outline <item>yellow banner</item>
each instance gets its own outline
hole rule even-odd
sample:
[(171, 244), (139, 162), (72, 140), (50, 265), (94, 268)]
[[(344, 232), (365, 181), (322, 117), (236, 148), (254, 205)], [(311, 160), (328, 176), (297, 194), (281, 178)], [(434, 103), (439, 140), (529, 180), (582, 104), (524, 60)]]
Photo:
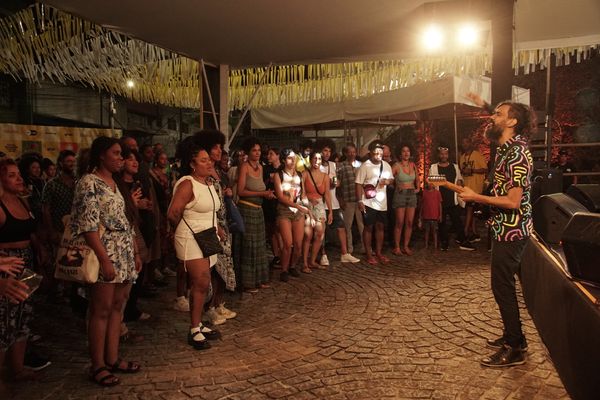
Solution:
[(60, 151), (68, 149), (77, 152), (79, 149), (89, 147), (94, 139), (99, 136), (122, 137), (122, 130), (114, 130), (114, 135), (112, 130), (108, 129), (50, 126), (30, 125), (8, 124), (0, 124), (0, 151), (6, 154), (7, 157), (14, 158), (19, 158), (23, 153), (32, 152), (40, 153), (45, 158), (47, 158), (55, 162)]

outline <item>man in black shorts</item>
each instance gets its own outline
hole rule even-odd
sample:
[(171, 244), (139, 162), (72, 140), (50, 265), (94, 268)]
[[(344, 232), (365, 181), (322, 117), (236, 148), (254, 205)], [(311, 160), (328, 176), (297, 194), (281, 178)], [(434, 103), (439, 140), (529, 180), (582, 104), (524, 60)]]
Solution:
[[(355, 182), (356, 186), (356, 197), (359, 208), (363, 213), (364, 219), (363, 240), (366, 256), (366, 260), (370, 265), (375, 265), (379, 262), (386, 264), (390, 261), (387, 257), (382, 254), (382, 250), (384, 238), (384, 231), (387, 219), (387, 199), (386, 186), (394, 182), (391, 165), (383, 160), (383, 143), (376, 141), (369, 144), (370, 155), (370, 159), (363, 163), (357, 173)], [(373, 229), (375, 232), (375, 247), (376, 259), (372, 254), (372, 243)]]

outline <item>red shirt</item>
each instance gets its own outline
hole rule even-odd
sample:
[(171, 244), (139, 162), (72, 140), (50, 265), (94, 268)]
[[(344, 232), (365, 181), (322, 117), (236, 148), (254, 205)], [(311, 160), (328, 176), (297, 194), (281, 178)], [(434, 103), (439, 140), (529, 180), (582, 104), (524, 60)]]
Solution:
[(439, 191), (434, 189), (430, 190), (425, 189), (423, 192), (422, 205), (422, 218), (425, 220), (439, 220), (440, 216), (440, 204), (442, 201), (442, 197)]

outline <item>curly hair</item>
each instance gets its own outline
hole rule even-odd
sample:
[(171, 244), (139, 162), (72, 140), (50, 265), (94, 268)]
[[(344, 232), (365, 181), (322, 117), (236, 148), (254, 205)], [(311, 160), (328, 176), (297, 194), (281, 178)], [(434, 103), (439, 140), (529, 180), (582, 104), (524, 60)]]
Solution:
[(537, 130), (537, 123), (536, 118), (530, 107), (524, 104), (507, 100), (499, 103), (496, 107), (497, 108), (504, 105), (509, 105), (508, 117), (518, 120), (514, 128), (515, 134), (521, 136), (525, 139), (528, 140), (531, 135)]
[(402, 149), (406, 146), (409, 150), (411, 157), (413, 154), (413, 150), (411, 145), (407, 143), (404, 142), (397, 146), (395, 150), (395, 154), (398, 160), (401, 160), (402, 156)]
[(196, 135), (192, 135), (187, 137), (178, 144), (176, 151), (175, 157), (181, 160), (181, 175), (190, 175), (192, 171), (190, 164), (192, 160), (199, 152), (204, 150), (209, 154), (211, 149), (207, 146), (210, 144), (203, 140), (199, 140)]
[(250, 153), (253, 148), (257, 145), (260, 147), (262, 145), (258, 138), (254, 137), (255, 136), (250, 136), (243, 142), (242, 147), (242, 148), (247, 155)]
[(221, 132), (217, 130), (213, 129), (203, 129), (193, 134), (193, 136), (206, 147), (209, 151), (219, 144), (223, 150), (225, 143), (225, 135)]
[(29, 169), (33, 163), (38, 163), (41, 169), (42, 163), (42, 158), (36, 153), (27, 153), (21, 157), (21, 159), (18, 164), (18, 167), (23, 178), (26, 184), (30, 184)]
[(336, 148), (335, 144), (333, 140), (329, 138), (321, 138), (316, 141), (314, 148), (320, 151), (321, 151), (326, 147), (330, 149), (332, 155), (336, 152)]

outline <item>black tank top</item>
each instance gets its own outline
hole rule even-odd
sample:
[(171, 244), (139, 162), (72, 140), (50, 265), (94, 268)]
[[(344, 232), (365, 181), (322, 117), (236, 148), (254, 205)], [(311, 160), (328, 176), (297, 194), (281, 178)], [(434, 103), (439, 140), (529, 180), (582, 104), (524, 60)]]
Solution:
[[(30, 217), (26, 219), (19, 219), (14, 217), (8, 210), (4, 203), (0, 199), (0, 205), (6, 216), (5, 224), (0, 227), (0, 243), (20, 242), (21, 241), (30, 240), (30, 236), (36, 229), (36, 222), (30, 211)], [(26, 209), (29, 210), (25, 203), (20, 199), (19, 199)]]

